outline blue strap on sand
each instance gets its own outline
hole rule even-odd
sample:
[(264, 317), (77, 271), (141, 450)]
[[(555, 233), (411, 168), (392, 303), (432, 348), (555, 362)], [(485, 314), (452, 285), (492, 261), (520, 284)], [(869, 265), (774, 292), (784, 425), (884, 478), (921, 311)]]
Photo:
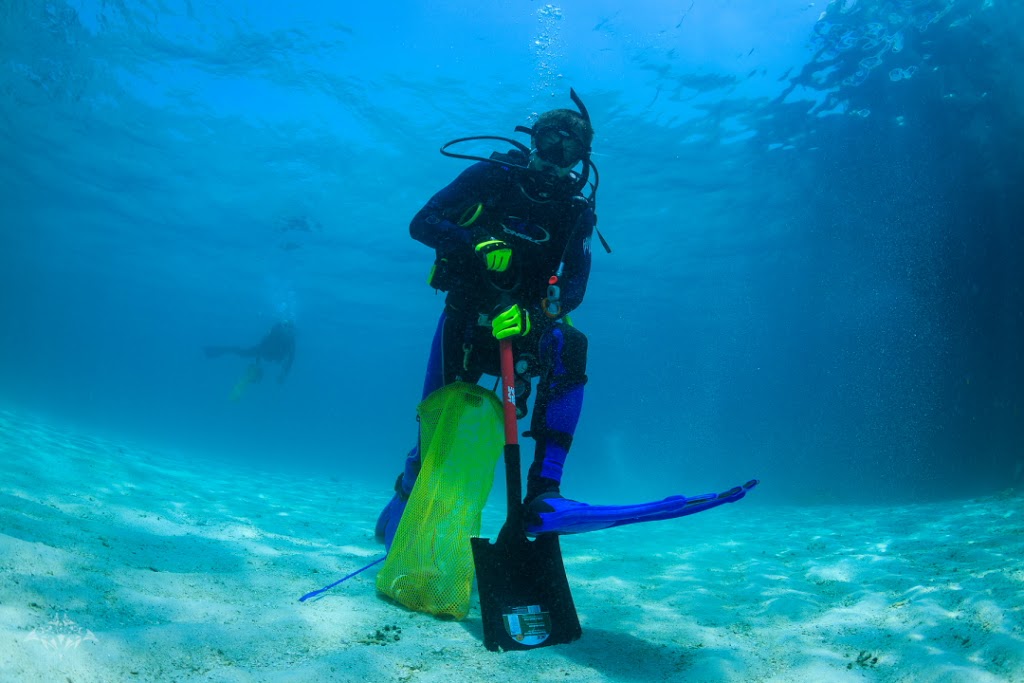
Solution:
[(303, 602), (309, 599), (325, 592), (368, 569), (378, 564), (386, 559), (386, 554), (370, 563), (338, 580), (331, 584), (302, 596), (298, 601)]

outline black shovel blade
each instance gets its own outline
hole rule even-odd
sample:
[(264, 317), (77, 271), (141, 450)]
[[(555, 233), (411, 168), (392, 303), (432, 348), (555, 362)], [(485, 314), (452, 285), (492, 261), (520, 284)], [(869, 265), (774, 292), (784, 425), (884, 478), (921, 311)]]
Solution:
[(533, 541), (528, 540), (520, 525), (517, 529), (506, 524), (494, 545), (484, 538), (471, 538), (481, 607), (485, 646), (491, 651), (525, 650), (572, 642), (580, 638), (582, 632), (563, 565), (558, 536), (554, 534), (543, 534)]

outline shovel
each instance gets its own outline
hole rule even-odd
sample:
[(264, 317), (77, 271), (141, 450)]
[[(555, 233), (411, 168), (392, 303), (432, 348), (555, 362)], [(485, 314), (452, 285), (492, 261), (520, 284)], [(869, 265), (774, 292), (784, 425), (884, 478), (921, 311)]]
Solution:
[(493, 545), (489, 539), (474, 537), (471, 542), (481, 606), (485, 646), (492, 651), (525, 650), (573, 642), (581, 636), (582, 632), (565, 572), (557, 534), (542, 534), (532, 541), (525, 535), (524, 508), (522, 501), (520, 451), (518, 440), (513, 359), (511, 340), (500, 340), (501, 369), (503, 389), (502, 396), (505, 430), (504, 454), (507, 494), (507, 518)]

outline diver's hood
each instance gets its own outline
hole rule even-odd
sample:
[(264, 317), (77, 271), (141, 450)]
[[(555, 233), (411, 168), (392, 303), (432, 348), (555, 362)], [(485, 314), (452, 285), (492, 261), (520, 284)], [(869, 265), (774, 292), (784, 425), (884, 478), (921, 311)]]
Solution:
[(558, 110), (547, 112), (541, 115), (533, 127), (517, 126), (515, 131), (530, 134), (534, 153), (544, 161), (561, 168), (573, 168), (583, 161), (589, 159), (591, 150), (590, 141), (593, 136), (593, 128), (588, 111), (582, 101), (572, 88), (569, 94), (579, 112), (579, 116), (589, 134), (585, 140), (574, 126), (558, 125), (553, 119), (565, 120), (561, 113), (571, 114), (570, 110)]
[[(596, 193), (599, 183), (599, 173), (591, 158), (589, 145), (583, 145), (582, 157), (574, 165), (582, 163), (582, 172), (571, 171), (564, 177), (531, 168), (528, 164), (532, 154), (537, 153), (543, 161), (556, 165), (565, 161), (553, 151), (543, 154), (516, 140), (502, 136), (483, 135), (457, 138), (441, 146), (440, 152), (447, 157), (492, 163), (514, 169), (519, 173), (520, 186), (527, 197), (534, 201), (541, 202), (551, 201), (556, 196), (565, 192), (565, 184), (569, 184), (570, 196), (582, 196), (593, 205), (596, 200)], [(451, 146), (466, 142), (480, 140), (495, 140), (510, 144), (523, 155), (521, 164), (514, 154), (495, 152), (489, 157), (457, 153), (448, 150)], [(570, 88), (570, 96), (577, 107), (583, 120), (590, 126), (590, 118), (587, 109), (574, 90)], [(536, 127), (516, 126), (515, 132), (528, 134), (534, 140), (539, 132)], [(557, 154), (562, 155), (566, 145), (559, 143)], [(582, 194), (589, 184), (590, 190), (587, 195)], [(593, 183), (589, 180), (593, 171)]]

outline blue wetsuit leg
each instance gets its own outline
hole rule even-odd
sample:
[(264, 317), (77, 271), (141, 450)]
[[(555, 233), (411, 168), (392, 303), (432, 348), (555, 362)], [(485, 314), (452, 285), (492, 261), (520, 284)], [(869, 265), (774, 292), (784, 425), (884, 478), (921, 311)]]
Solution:
[[(384, 542), (386, 549), (390, 549), (396, 530), (421, 467), (418, 438), (417, 443), (407, 455), (403, 472), (396, 483), (394, 496), (378, 517), (375, 529), (375, 535), (378, 541)], [(430, 394), (444, 385), (444, 335), (447, 318), (446, 312), (442, 312), (433, 339), (425, 377), (422, 398), (424, 399)]]

